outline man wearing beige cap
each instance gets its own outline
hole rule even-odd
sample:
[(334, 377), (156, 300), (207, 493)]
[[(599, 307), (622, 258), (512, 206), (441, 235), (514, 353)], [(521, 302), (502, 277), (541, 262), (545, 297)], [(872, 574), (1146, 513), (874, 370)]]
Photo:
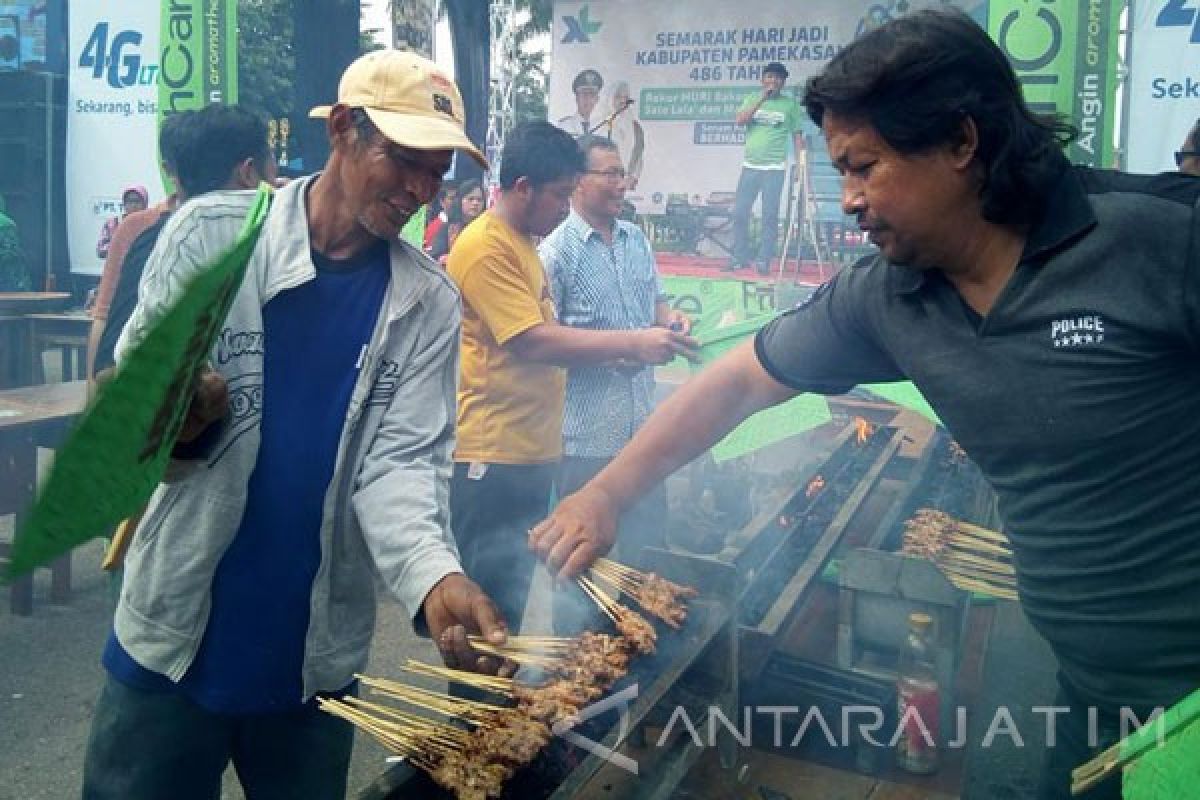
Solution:
[[(126, 562), (125, 582), (103, 661), (110, 674), (95, 711), (84, 776), (84, 798), (220, 798), (222, 775), (231, 761), (248, 797), (342, 798), (353, 735), (349, 724), (317, 710), (316, 698), (355, 691), (355, 674), (365, 667), (374, 624), (376, 579), (383, 582), (435, 641), (450, 666), (495, 672), (500, 666), (467, 646), (468, 630), (502, 643), (506, 625), (490, 599), (464, 575), (448, 523), (447, 498), (454, 442), (455, 388), (460, 321), (458, 292), (442, 270), (397, 235), (413, 213), (435, 195), (456, 149), (486, 163), (465, 134), (458, 88), (432, 63), (414, 54), (380, 50), (358, 59), (342, 76), (337, 104), (312, 111), (326, 120), (332, 154), (324, 172), (280, 189), (211, 358), (212, 368), (196, 392), (171, 471), (144, 515)], [(253, 200), (250, 192), (217, 192), (195, 199), (171, 218), (147, 264), (139, 302), (117, 347), (117, 364), (198, 272), (232, 243)]]

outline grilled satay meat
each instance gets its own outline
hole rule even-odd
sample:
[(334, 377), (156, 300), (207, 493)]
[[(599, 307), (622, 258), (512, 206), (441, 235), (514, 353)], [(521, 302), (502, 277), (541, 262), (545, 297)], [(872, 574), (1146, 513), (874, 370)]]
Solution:
[(656, 650), (656, 634), (651, 624), (643, 617), (635, 612), (627, 610), (618, 617), (616, 624), (617, 629), (635, 651), (641, 654), (653, 654)]
[(515, 693), (519, 709), (532, 719), (550, 725), (562, 718), (571, 716), (601, 694), (600, 689), (576, 681), (559, 679), (551, 681), (539, 687), (516, 687)]
[(630, 656), (628, 644), (620, 637), (585, 632), (580, 638), (580, 646), (562, 671), (568, 679), (581, 684), (606, 689), (626, 674)]
[(449, 754), (443, 757), (437, 768), (430, 772), (431, 777), (440, 785), (454, 793), (458, 800), (487, 800), (501, 797), (504, 784), (513, 774), (512, 770), (498, 764), (486, 764), (471, 763), (467, 756), (458, 754)]
[(513, 715), (502, 726), (478, 728), (472, 735), (464, 754), (470, 762), (497, 763), (519, 767), (530, 762), (549, 741), (551, 736), (550, 730), (544, 723), (525, 717)]
[(637, 600), (644, 610), (676, 629), (680, 628), (687, 615), (687, 609), (682, 599), (695, 597), (698, 593), (695, 589), (672, 582), (653, 573), (646, 573), (637, 594)]

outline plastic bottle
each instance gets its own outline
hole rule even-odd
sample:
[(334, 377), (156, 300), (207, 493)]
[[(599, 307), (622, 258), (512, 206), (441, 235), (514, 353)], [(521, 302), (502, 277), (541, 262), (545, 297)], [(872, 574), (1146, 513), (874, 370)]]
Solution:
[(917, 774), (933, 774), (939, 767), (939, 755), (937, 745), (939, 738), (940, 690), (936, 674), (934, 650), (932, 638), (932, 619), (928, 614), (916, 612), (909, 615), (909, 629), (904, 649), (901, 653), (897, 682), (898, 722), (900, 733), (897, 742), (897, 765), (903, 770)]

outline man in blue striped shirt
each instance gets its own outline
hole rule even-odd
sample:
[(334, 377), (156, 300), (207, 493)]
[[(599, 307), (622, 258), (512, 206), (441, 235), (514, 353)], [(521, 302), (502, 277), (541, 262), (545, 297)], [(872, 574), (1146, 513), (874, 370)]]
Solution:
[[(589, 137), (580, 142), (588, 163), (572, 198), (572, 210), (567, 219), (541, 243), (539, 248), (561, 325), (594, 330), (636, 330), (662, 326), (686, 334), (691, 324), (687, 316), (668, 307), (658, 279), (653, 251), (645, 234), (634, 224), (618, 219), (628, 182), (617, 146), (607, 138)], [(563, 425), (563, 454), (557, 487), (558, 497), (572, 493), (597, 474), (630, 439), (653, 409), (654, 369), (646, 364), (616, 362), (569, 367)], [(622, 517), (620, 541), (626, 545), (619, 557), (636, 564), (642, 547), (664, 545), (667, 506), (665, 491), (661, 485)], [(575, 614), (555, 608), (556, 627), (569, 628)]]

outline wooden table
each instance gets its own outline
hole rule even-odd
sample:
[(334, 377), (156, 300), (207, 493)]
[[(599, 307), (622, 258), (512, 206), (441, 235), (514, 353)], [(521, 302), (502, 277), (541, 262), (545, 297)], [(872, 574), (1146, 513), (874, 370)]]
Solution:
[(30, 355), (30, 344), (27, 315), (37, 313), (51, 313), (61, 310), (69, 304), (71, 297), (69, 293), (39, 292), (0, 292), (0, 389), (28, 386), (33, 382), (33, 360)]
[(37, 385), (45, 382), (42, 355), (48, 349), (59, 349), (62, 359), (62, 381), (86, 379), (86, 356), (87, 342), (93, 320), (89, 312), (76, 311), (56, 313), (38, 313), (25, 315), (29, 328), (28, 333), (32, 363), (32, 382)]
[[(86, 403), (87, 387), (85, 380), (0, 391), (0, 516), (14, 515), (14, 540), (35, 497), (37, 476), (37, 451), (39, 447), (57, 447), (73, 421), (82, 411)], [(70, 598), (71, 564), (69, 552), (52, 565), (51, 602), (64, 603)], [(14, 614), (30, 615), (33, 608), (33, 578), (29, 575), (14, 582), (11, 588), (11, 609)], [(0, 556), (7, 557), (11, 544), (0, 544)]]

